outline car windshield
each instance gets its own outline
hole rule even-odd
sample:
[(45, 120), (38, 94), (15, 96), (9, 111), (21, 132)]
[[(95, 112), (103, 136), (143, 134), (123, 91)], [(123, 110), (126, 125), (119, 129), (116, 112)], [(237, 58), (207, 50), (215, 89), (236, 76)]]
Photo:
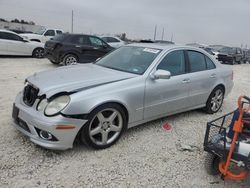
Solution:
[(45, 31), (45, 29), (41, 29), (43, 30), (40, 30), (36, 32), (34, 32), (35, 34), (42, 35)]
[(231, 48), (226, 47), (221, 49), (218, 51), (224, 53), (230, 54), (228, 53), (233, 53), (233, 49)]
[(147, 69), (158, 55), (161, 51), (161, 50), (153, 48), (139, 47), (128, 46), (124, 46), (124, 47), (119, 48), (96, 62), (97, 65), (117, 70), (121, 71), (126, 72), (142, 75)]

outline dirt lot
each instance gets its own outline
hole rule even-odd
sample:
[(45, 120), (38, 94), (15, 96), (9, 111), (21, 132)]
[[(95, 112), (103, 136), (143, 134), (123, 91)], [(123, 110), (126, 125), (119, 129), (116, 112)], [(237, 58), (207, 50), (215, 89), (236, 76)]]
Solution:
[[(224, 182), (217, 177), (208, 176), (203, 166), (204, 156), (203, 147), (202, 147), (206, 123), (208, 121), (223, 114), (233, 110), (236, 106), (236, 99), (241, 94), (245, 94), (250, 95), (250, 64), (233, 66), (234, 72), (235, 87), (232, 92), (225, 100), (223, 110), (214, 115), (207, 115), (200, 111), (194, 111), (180, 114), (155, 121), (128, 130), (122, 137), (119, 142), (112, 147), (105, 150), (96, 151), (77, 144), (73, 149), (61, 152), (47, 150), (33, 144), (25, 137), (11, 126), (12, 121), (11, 116), (12, 104), (17, 93), (22, 90), (25, 77), (39, 71), (56, 68), (48, 60), (44, 59), (20, 58), (1, 58), (0, 61), (0, 112), (1, 116), (0, 123), (1, 127), (0, 132), (0, 187), (101, 187), (249, 187), (250, 182), (250, 178), (243, 182), (234, 183), (229, 181)], [(179, 144), (194, 145), (194, 151), (179, 151)], [(172, 126), (172, 131), (166, 131), (162, 129), (163, 122), (169, 122)]]

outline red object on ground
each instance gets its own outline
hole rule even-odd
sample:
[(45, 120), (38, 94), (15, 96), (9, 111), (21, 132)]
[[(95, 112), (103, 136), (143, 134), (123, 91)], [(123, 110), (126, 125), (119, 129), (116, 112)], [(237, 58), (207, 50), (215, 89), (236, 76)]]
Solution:
[(171, 130), (171, 125), (166, 122), (166, 123), (163, 124), (163, 129), (167, 130)]

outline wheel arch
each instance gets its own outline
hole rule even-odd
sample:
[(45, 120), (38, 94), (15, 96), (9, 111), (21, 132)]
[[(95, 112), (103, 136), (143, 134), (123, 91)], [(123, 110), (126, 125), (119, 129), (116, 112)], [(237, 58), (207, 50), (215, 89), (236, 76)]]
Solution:
[(114, 104), (118, 105), (122, 108), (124, 112), (126, 117), (126, 121), (128, 122), (129, 121), (129, 117), (128, 108), (125, 104), (120, 101), (107, 101), (97, 104), (91, 108), (90, 112), (89, 113), (89, 114), (97, 108), (104, 105), (110, 104)]
[(42, 42), (39, 40), (39, 39), (30, 39), (30, 41)]
[(66, 56), (71, 54), (77, 57), (78, 61), (79, 59), (79, 53), (78, 53), (74, 51), (68, 51), (64, 53), (63, 53), (61, 57), (61, 61), (63, 61), (63, 60)]
[(39, 49), (43, 49), (44, 51), (44, 48), (42, 47), (35, 47), (32, 52), (32, 56), (34, 56), (34, 54), (35, 50)]

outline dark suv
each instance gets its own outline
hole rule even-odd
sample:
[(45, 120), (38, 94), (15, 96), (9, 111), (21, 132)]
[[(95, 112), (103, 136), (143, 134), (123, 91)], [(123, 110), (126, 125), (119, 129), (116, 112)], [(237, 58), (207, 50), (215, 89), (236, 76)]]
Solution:
[(243, 52), (241, 48), (231, 47), (225, 47), (221, 49), (220, 48), (218, 56), (218, 60), (225, 64), (237, 64), (235, 63), (241, 64), (243, 62), (243, 58), (244, 58)]
[(50, 40), (45, 43), (45, 53), (47, 58), (54, 64), (60, 64), (62, 61), (64, 65), (68, 65), (74, 63), (87, 63), (92, 62), (99, 58), (103, 56), (114, 49), (101, 39), (95, 36), (90, 35), (76, 34), (62, 34), (54, 37), (53, 40)]

